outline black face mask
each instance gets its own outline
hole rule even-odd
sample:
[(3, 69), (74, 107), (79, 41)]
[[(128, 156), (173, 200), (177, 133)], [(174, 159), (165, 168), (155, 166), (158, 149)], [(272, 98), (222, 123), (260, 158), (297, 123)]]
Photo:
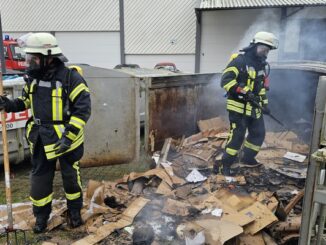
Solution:
[(26, 69), (26, 71), (27, 75), (35, 79), (41, 79), (43, 77), (44, 73), (44, 59), (45, 58), (41, 57), (40, 64), (38, 64), (33, 60), (30, 61), (29, 65)]

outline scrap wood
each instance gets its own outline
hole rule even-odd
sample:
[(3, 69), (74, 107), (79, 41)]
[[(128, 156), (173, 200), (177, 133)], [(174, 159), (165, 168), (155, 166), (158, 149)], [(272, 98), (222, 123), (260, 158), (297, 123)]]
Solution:
[(131, 203), (131, 204), (123, 213), (121, 219), (114, 223), (109, 223), (102, 226), (98, 228), (94, 234), (91, 234), (71, 244), (74, 245), (90, 245), (95, 244), (99, 242), (111, 234), (114, 230), (119, 229), (120, 229), (129, 225), (133, 222), (134, 218), (140, 211), (150, 200), (140, 197)]
[(302, 190), (297, 194), (296, 195), (296, 196), (291, 199), (289, 203), (288, 203), (284, 209), (285, 213), (288, 215), (295, 205), (303, 198), (304, 194), (304, 190)]
[(255, 234), (257, 235), (243, 234), (239, 235), (237, 238), (237, 244), (242, 245), (254, 245), (252, 244), (259, 245), (265, 245), (265, 240), (264, 242), (263, 235), (260, 233)]
[(200, 159), (206, 162), (209, 161), (209, 160), (215, 152), (217, 150), (215, 149), (209, 148), (207, 149), (202, 148), (198, 149), (193, 149), (190, 151), (183, 152), (183, 155), (187, 155), (195, 157)]
[(301, 216), (294, 216), (292, 217), (288, 217), (286, 221), (278, 222), (277, 222), (270, 227), (272, 228), (270, 228), (272, 232), (276, 232), (293, 231), (298, 231), (300, 230), (301, 222)]
[(161, 162), (165, 162), (167, 161), (167, 157), (169, 152), (172, 140), (172, 138), (167, 138), (167, 140), (166, 138), (162, 149), (161, 152), (162, 159), (159, 160), (159, 164)]
[(203, 138), (203, 136), (201, 132), (196, 134), (195, 134), (188, 137), (184, 140), (183, 147), (184, 147), (196, 144)]
[(245, 228), (245, 232), (246, 234), (250, 233), (252, 235), (256, 234), (258, 232), (267, 226), (278, 220), (276, 216), (264, 205), (259, 202), (256, 202), (239, 213), (246, 215), (255, 219), (254, 223), (248, 224)]
[(296, 240), (298, 240), (300, 236), (300, 234), (298, 233), (292, 233), (294, 234), (290, 234), (285, 236), (280, 240), (278, 244), (282, 245), (283, 244), (288, 244), (288, 242), (295, 239)]
[(270, 235), (263, 231), (262, 230), (262, 234), (265, 244), (268, 245), (277, 245), (277, 244), (274, 240)]

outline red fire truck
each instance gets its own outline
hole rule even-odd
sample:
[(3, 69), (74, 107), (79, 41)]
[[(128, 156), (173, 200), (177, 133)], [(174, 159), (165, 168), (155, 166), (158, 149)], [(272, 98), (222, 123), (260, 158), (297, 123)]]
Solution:
[(7, 69), (18, 70), (22, 71), (25, 70), (25, 61), (24, 54), (20, 47), (18, 45), (17, 41), (11, 38), (7, 35), (5, 35), (5, 37), (3, 41), (5, 60), (5, 64)]

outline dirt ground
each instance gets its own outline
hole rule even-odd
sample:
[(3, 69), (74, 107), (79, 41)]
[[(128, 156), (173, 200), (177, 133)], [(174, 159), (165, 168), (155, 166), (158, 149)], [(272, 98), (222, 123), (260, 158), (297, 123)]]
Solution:
[[(115, 180), (122, 177), (123, 175), (133, 171), (138, 172), (142, 172), (149, 169), (150, 157), (142, 152), (141, 153), (141, 157), (139, 163), (116, 165), (100, 167), (86, 168), (81, 168), (82, 187), (86, 187), (89, 180), (95, 180), (102, 181)], [(29, 187), (30, 189), (29, 177), (31, 169), (31, 163), (28, 161), (15, 165), (11, 165), (11, 183), (13, 203), (22, 202), (29, 202)], [(85, 236), (85, 231), (78, 230), (70, 230), (66, 227), (61, 227), (46, 234), (34, 235), (31, 231), (26, 233), (28, 242), (27, 244), (42, 244), (42, 242), (47, 241), (55, 242), (61, 245), (66, 245), (71, 244), (71, 241), (80, 239)], [(62, 183), (61, 175), (58, 170), (55, 175), (53, 189), (54, 187), (54, 199), (64, 198), (64, 193)], [(6, 203), (4, 175), (3, 165), (0, 165), (0, 191), (0, 205), (5, 205)], [(100, 244), (113, 244), (115, 243), (109, 242), (110, 238), (107, 239)], [(6, 240), (4, 237), (0, 238), (0, 244), (6, 244)], [(19, 244), (26, 244), (22, 242), (22, 237), (19, 235)], [(118, 235), (113, 233), (111, 239)]]

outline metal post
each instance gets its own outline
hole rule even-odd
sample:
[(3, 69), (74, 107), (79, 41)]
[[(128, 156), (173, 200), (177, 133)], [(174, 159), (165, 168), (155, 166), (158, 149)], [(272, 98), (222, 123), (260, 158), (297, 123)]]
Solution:
[(196, 9), (195, 11), (196, 15), (196, 38), (195, 55), (195, 73), (199, 73), (200, 71), (200, 64), (201, 46), (201, 27), (202, 11)]
[(121, 64), (125, 64), (125, 38), (124, 21), (124, 0), (119, 0), (119, 12), (120, 30), (120, 60)]
[(309, 157), (308, 161), (309, 163), (307, 171), (307, 176), (305, 186), (305, 192), (303, 204), (302, 221), (300, 230), (300, 234), (299, 245), (309, 245), (311, 233), (310, 220), (312, 213), (313, 202), (317, 171), (319, 163), (311, 157), (311, 154), (318, 150), (320, 142), (320, 134), (322, 127), (323, 120), (326, 101), (326, 76), (320, 77), (317, 89), (315, 103), (314, 121), (313, 128), (313, 132)]

